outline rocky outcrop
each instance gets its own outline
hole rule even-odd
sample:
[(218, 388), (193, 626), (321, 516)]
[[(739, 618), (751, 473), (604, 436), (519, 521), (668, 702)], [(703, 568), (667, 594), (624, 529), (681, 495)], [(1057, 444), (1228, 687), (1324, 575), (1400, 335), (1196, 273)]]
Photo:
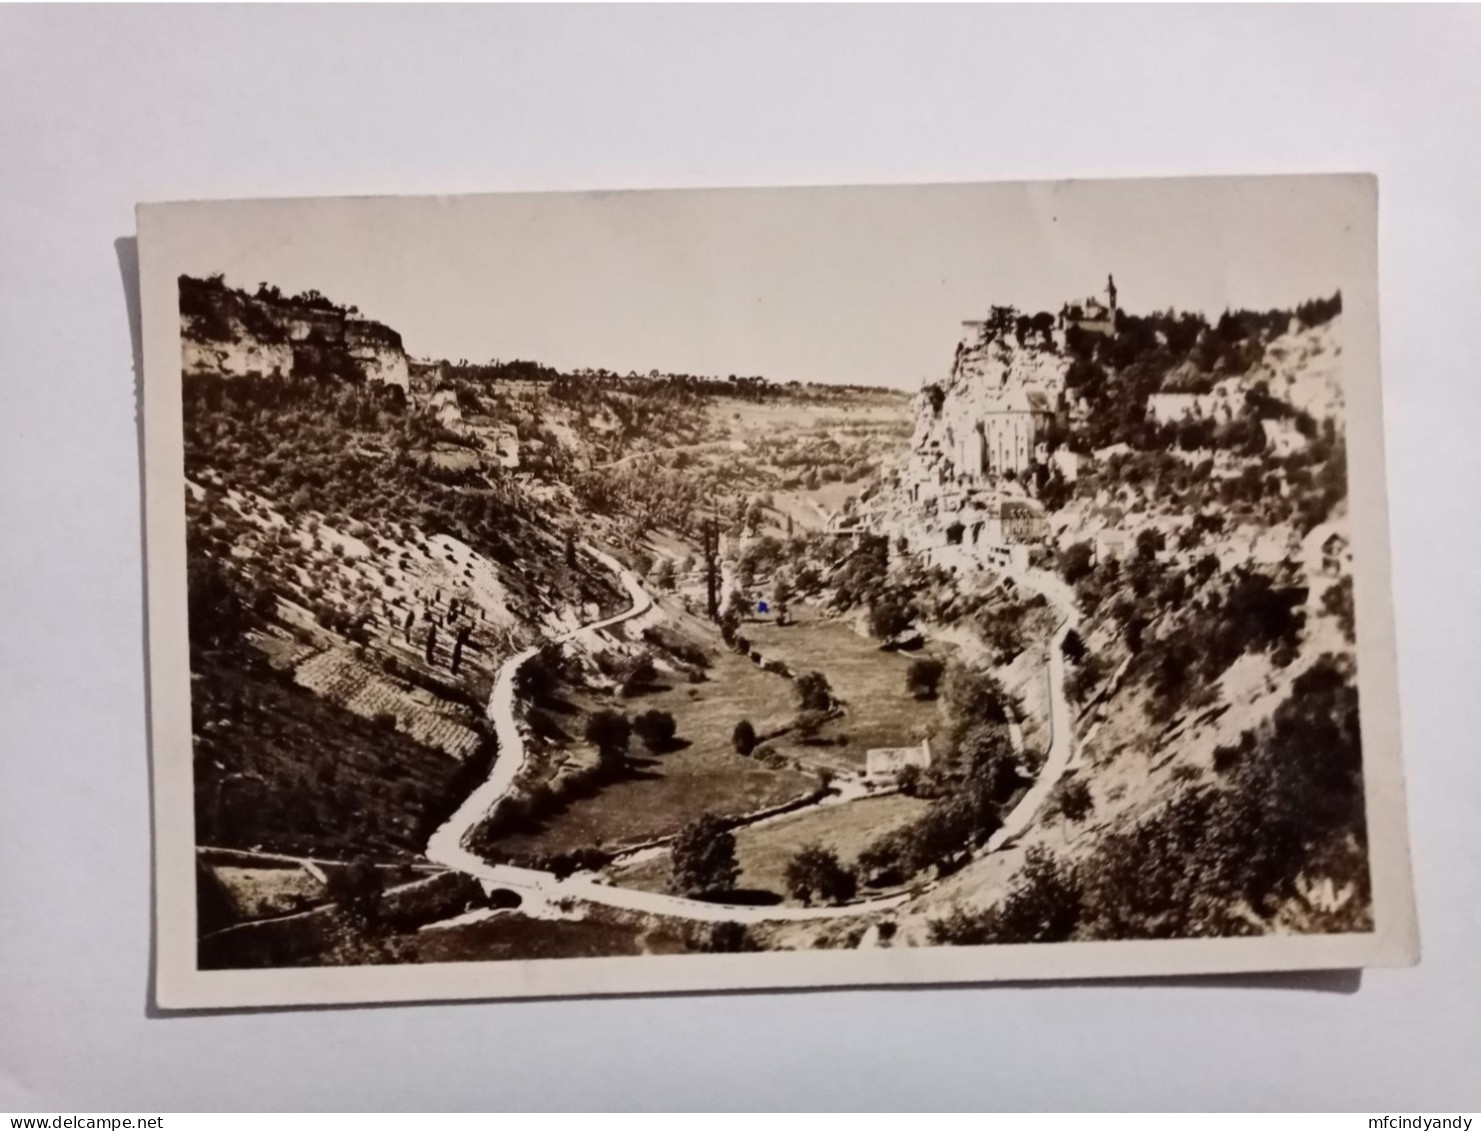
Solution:
[(1061, 350), (1035, 336), (1021, 344), (1012, 333), (993, 333), (973, 324), (957, 349), (948, 378), (925, 387), (915, 402), (916, 422), (911, 444), (913, 480), (929, 479), (939, 465), (941, 482), (1008, 472), (1023, 474), (1036, 463), (1038, 445), (1045, 437), (1059, 405), (1070, 360)]
[(1344, 410), (1342, 317), (1340, 313), (1323, 323), (1312, 327), (1302, 326), (1294, 317), (1290, 329), (1267, 344), (1262, 360), (1248, 375), (1247, 382), (1265, 381), (1269, 393), (1318, 419), (1341, 419)]
[(1069, 358), (1063, 350), (1035, 335), (1021, 342), (1011, 333), (977, 330), (966, 334), (957, 348), (947, 389), (987, 396), (1017, 387), (1054, 396), (1063, 388), (1064, 378), (1069, 366)]
[(366, 320), (346, 320), (344, 328), (344, 340), (346, 352), (362, 369), (368, 380), (398, 385), (405, 391), (409, 386), (409, 363), (398, 334), (379, 323)]
[(236, 340), (204, 341), (182, 337), (182, 368), (185, 375), (206, 374), (225, 377), (260, 375), (285, 375), (293, 372), (293, 351), (287, 343), (263, 342), (248, 335)]
[(336, 376), (396, 385), (404, 390), (409, 386), (409, 364), (399, 333), (386, 326), (359, 316), (357, 310), (333, 304), (316, 293), (285, 297), (274, 288), (261, 287), (255, 295), (225, 285), (218, 276), (204, 280), (183, 276), (179, 280), (183, 373), (228, 377), (277, 375), (315, 378)]

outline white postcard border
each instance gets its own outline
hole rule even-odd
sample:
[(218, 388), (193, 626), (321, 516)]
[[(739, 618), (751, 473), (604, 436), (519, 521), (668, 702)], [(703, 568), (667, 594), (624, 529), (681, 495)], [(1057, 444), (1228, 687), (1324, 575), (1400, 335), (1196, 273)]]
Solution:
[[(144, 370), (143, 389), (149, 672), (154, 820), (155, 934), (154, 1003), (161, 1009), (213, 1009), (466, 999), (1137, 977), (1410, 965), (1418, 960), (1419, 947), (1410, 869), (1398, 709), (1379, 369), (1377, 265), (1377, 181), (1366, 175), (1300, 175), (1280, 178), (1292, 193), (1322, 193), (1323, 204), (1352, 218), (1343, 270), (1344, 377), (1365, 793), (1376, 930), (1371, 934), (1153, 941), (1128, 941), (712, 955), (514, 960), (436, 964), (200, 971), (196, 967), (195, 866), (179, 323), (176, 279), (182, 270), (179, 216), (211, 209), (226, 224), (240, 209), (281, 209), (286, 224), (303, 211), (336, 207), (331, 199), (140, 205), (138, 223)], [(1132, 186), (1147, 193), (1198, 193), (1213, 185), (1239, 190), (1236, 177), (978, 185), (985, 208), (1008, 193), (1095, 192), (1098, 185)], [(732, 193), (737, 207), (759, 194), (848, 190), (739, 189), (688, 191)], [(883, 191), (925, 194), (957, 186), (895, 186)], [(400, 197), (354, 204), (394, 208)]]

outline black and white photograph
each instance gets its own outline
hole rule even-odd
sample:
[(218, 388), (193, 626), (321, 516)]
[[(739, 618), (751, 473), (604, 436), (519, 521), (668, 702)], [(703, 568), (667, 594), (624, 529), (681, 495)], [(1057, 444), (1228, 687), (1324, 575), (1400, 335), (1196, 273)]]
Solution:
[(155, 204), (141, 209), (160, 1001), (166, 1007), (1141, 974), (1407, 963), (1416, 958), (1396, 724), (1377, 384), (1373, 182), (1359, 176)]

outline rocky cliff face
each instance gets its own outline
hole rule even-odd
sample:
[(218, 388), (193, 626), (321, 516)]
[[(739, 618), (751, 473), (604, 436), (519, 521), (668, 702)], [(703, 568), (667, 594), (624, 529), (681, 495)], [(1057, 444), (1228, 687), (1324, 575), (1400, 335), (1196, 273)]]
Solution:
[(334, 305), (317, 294), (290, 297), (262, 289), (255, 296), (227, 286), (218, 278), (199, 280), (184, 276), (179, 279), (183, 373), (230, 377), (274, 374), (315, 378), (332, 374), (409, 387), (408, 360), (399, 334), (383, 324), (359, 317), (352, 309)]
[(345, 323), (344, 342), (347, 354), (360, 366), (369, 380), (398, 385), (405, 391), (409, 385), (409, 363), (398, 334), (379, 323), (362, 320), (350, 320)]
[(1345, 402), (1342, 377), (1342, 317), (1340, 313), (1316, 327), (1303, 327), (1294, 321), (1289, 330), (1268, 344), (1261, 362), (1248, 374), (1248, 382), (1266, 381), (1270, 394), (1319, 419), (1342, 419)]
[(1015, 387), (1056, 395), (1063, 387), (1065, 374), (1069, 367), (1069, 359), (1063, 350), (1047, 343), (1039, 335), (1031, 335), (1021, 344), (1012, 333), (988, 334), (984, 332), (972, 332), (959, 343), (947, 385), (951, 388), (960, 387), (987, 394)]
[(926, 385), (915, 399), (916, 427), (911, 447), (918, 453), (932, 447), (948, 453), (955, 448), (958, 434), (978, 423), (988, 412), (1052, 412), (1062, 391), (1070, 361), (1065, 353), (1034, 337), (1021, 345), (1012, 334), (991, 335), (973, 330), (959, 344), (949, 374), (943, 381)]
[(257, 375), (290, 374), (293, 369), (293, 351), (287, 343), (264, 342), (245, 335), (240, 339), (213, 341), (182, 337), (182, 370), (187, 375), (205, 374), (226, 377)]

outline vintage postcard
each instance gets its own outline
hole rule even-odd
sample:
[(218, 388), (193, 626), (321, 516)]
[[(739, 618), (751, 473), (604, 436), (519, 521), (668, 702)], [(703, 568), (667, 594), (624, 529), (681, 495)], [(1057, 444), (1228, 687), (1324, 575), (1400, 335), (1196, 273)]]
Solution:
[(173, 1008), (1171, 974), (1404, 964), (1418, 960), (1399, 745), (1380, 410), (1375, 180), (1360, 175), (1021, 184), (289, 200), (143, 205), (140, 214), (159, 1006)]

